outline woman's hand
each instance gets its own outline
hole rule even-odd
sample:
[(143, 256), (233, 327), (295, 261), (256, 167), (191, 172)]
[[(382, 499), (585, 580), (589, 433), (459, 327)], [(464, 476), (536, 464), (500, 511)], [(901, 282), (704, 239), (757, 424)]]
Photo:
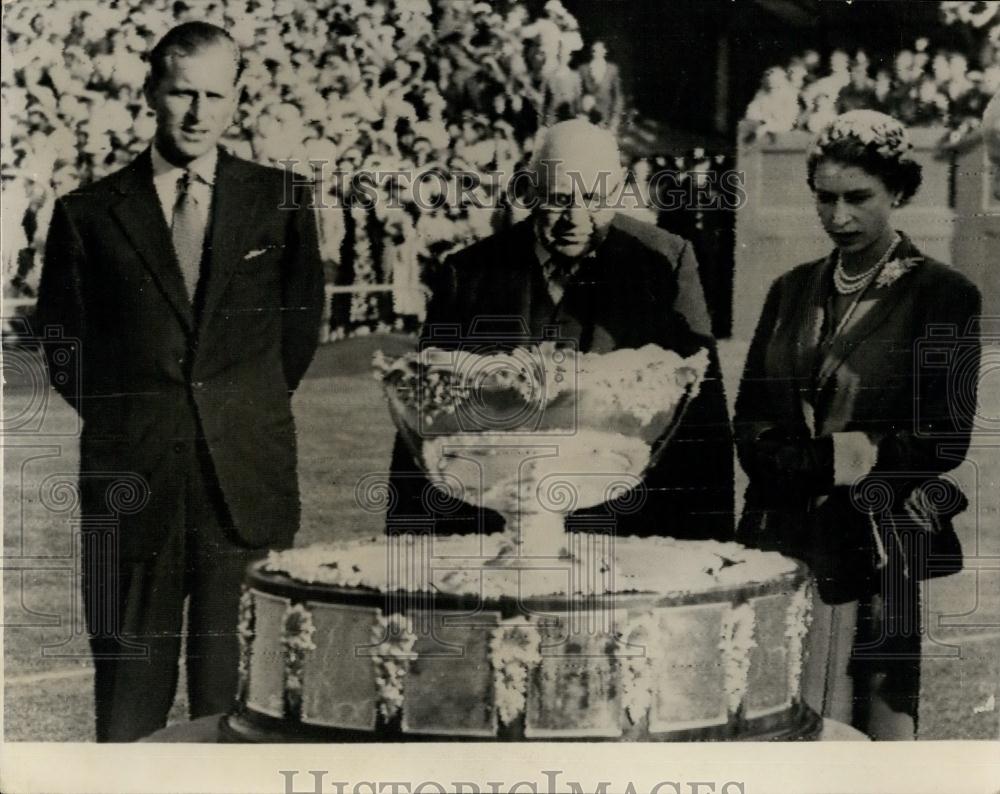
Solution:
[(834, 462), (833, 439), (829, 437), (823, 438), (795, 437), (782, 428), (773, 427), (766, 430), (757, 436), (752, 448), (752, 478), (759, 483), (763, 483), (773, 489), (784, 490), (788, 489), (815, 494), (827, 493), (832, 487), (834, 479)]

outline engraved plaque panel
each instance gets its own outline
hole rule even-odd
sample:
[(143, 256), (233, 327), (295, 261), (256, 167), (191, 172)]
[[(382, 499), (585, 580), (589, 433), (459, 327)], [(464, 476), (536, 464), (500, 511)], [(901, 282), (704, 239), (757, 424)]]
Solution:
[(303, 672), (303, 694), (301, 718), (303, 723), (357, 730), (374, 730), (376, 723), (376, 697), (375, 674), (371, 652), (372, 634), (379, 612), (377, 608), (309, 602), (315, 628), (313, 639), (317, 648), (306, 656)]
[(558, 625), (539, 625), (542, 641), (541, 664), (529, 680), (525, 721), (525, 736), (535, 738), (578, 737), (616, 737), (622, 734), (622, 718), (620, 664), (614, 655), (613, 634), (605, 629), (605, 614), (574, 615), (571, 623), (565, 615)]
[(411, 616), (418, 637), (413, 649), (417, 656), (410, 663), (404, 686), (402, 730), (410, 733), (441, 734), (492, 737), (496, 734), (497, 720), (494, 706), (493, 671), (490, 661), (489, 643), (500, 618), (499, 613), (480, 613), (471, 615), (454, 611), (435, 610), (431, 611), (414, 611)]
[(755, 646), (751, 651), (751, 659), (748, 680), (748, 689), (745, 701), (745, 717), (753, 718), (783, 710), (792, 704), (788, 685), (788, 667), (786, 631), (786, 619), (790, 596), (777, 594), (749, 599), (755, 614), (754, 629)]
[(650, 651), (654, 688), (649, 727), (651, 732), (662, 732), (723, 724), (728, 723), (728, 711), (720, 643), (723, 615), (730, 607), (729, 603), (655, 609), (653, 614), (658, 630)]
[(280, 718), (284, 716), (284, 655), (282, 643), (284, 614), (290, 604), (290, 600), (251, 589), (254, 600), (254, 632), (249, 669), (250, 675), (246, 702), (248, 707), (261, 713)]

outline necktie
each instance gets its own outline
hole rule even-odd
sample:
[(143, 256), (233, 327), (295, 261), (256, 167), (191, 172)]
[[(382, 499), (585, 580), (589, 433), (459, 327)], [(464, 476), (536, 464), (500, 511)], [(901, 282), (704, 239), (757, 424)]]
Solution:
[(174, 208), (171, 229), (174, 248), (189, 298), (193, 301), (199, 280), (206, 230), (205, 213), (199, 209), (199, 201), (192, 188), (196, 178), (189, 171), (185, 171), (179, 181), (177, 196)]
[(560, 303), (566, 288), (579, 266), (579, 260), (557, 254), (553, 254), (544, 269), (550, 293), (555, 303)]
[(565, 282), (573, 275), (579, 264), (579, 259), (569, 257), (559, 254), (552, 254), (547, 268), (551, 277)]

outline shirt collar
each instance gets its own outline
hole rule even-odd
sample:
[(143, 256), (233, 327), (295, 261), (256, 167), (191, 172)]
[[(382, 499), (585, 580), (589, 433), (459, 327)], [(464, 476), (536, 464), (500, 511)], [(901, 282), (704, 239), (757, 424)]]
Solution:
[(534, 241), (534, 252), (537, 259), (543, 270), (547, 267), (552, 257), (551, 252), (546, 248), (542, 244), (536, 237)]
[(171, 175), (174, 180), (178, 179), (182, 171), (189, 170), (210, 186), (214, 185), (218, 158), (218, 147), (212, 147), (210, 151), (189, 163), (186, 169), (177, 166), (169, 162), (160, 152), (154, 142), (151, 148), (152, 165), (154, 179)]

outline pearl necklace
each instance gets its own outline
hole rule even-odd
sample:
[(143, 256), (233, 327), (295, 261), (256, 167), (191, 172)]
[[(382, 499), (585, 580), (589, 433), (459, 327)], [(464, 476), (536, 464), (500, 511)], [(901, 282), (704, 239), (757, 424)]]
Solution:
[(838, 293), (842, 295), (848, 295), (853, 294), (865, 287), (872, 277), (886, 264), (901, 241), (899, 235), (895, 234), (892, 242), (880, 259), (869, 269), (859, 274), (852, 276), (846, 273), (843, 266), (843, 259), (840, 251), (838, 250), (833, 276), (834, 286)]

